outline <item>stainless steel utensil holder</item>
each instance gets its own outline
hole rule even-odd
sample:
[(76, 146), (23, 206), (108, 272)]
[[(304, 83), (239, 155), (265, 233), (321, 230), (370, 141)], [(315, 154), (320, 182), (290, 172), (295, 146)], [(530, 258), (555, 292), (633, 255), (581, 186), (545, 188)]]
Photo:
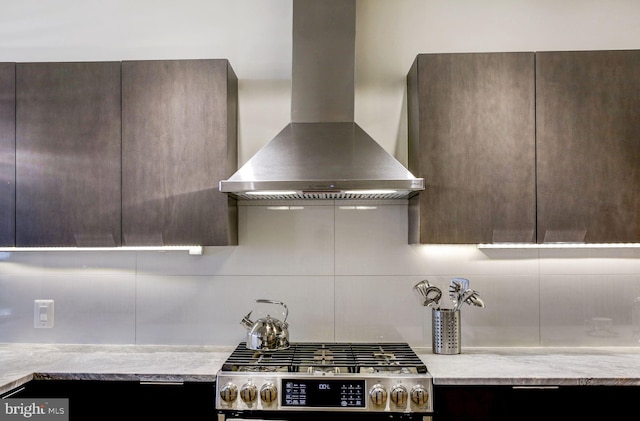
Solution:
[(461, 348), (460, 310), (444, 309), (432, 309), (432, 349), (434, 354), (461, 354)]

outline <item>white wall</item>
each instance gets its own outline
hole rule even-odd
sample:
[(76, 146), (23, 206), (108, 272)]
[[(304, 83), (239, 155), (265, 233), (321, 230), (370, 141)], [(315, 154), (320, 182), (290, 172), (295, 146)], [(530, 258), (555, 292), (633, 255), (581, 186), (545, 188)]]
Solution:
[[(430, 317), (413, 296), (410, 288), (420, 279), (429, 279), (446, 291), (451, 276), (467, 276), (488, 305), (486, 309), (463, 309), (463, 347), (494, 345), (638, 345), (638, 338), (630, 326), (634, 298), (640, 295), (640, 250), (541, 250), (481, 251), (473, 246), (408, 246), (406, 203), (379, 203), (375, 209), (355, 211), (328, 203), (305, 203), (303, 210), (277, 211), (263, 205), (247, 204), (240, 209), (240, 246), (206, 249), (204, 256), (190, 256), (185, 253), (92, 253), (0, 253), (0, 342), (236, 344), (244, 336), (238, 320), (254, 307), (254, 298), (281, 299), (289, 305), (292, 340), (405, 340), (416, 345), (430, 345)], [(58, 61), (199, 58), (228, 58), (239, 78), (240, 165), (247, 160), (283, 127), (289, 118), (291, 47), (291, 2), (283, 0), (83, 1), (0, 0), (0, 61)], [(573, 50), (582, 49), (637, 49), (640, 38), (640, 1), (464, 0), (359, 0), (358, 5), (356, 59), (356, 121), (396, 157), (406, 164), (406, 125), (405, 76), (416, 54), (433, 52)], [(56, 299), (56, 328), (33, 329), (33, 299)], [(612, 331), (596, 337), (588, 326), (592, 317), (612, 318)]]

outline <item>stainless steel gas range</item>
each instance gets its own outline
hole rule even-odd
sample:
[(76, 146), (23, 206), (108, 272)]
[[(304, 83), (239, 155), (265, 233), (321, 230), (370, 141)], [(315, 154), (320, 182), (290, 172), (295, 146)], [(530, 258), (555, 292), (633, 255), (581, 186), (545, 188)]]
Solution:
[(312, 413), (329, 415), (332, 419), (365, 419), (369, 420), (384, 419), (430, 420), (433, 413), (433, 391), (432, 378), (426, 366), (407, 343), (293, 343), (288, 349), (275, 351), (255, 351), (249, 349), (241, 342), (224, 363), (216, 378), (216, 408), (219, 420), (240, 419), (288, 420), (307, 419)]

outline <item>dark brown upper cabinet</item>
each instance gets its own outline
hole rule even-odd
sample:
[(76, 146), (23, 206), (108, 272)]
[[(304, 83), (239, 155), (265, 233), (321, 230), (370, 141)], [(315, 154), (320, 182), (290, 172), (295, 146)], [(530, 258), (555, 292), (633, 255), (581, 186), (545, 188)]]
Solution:
[(538, 242), (584, 242), (588, 243), (625, 242), (640, 242), (640, 51), (578, 51), (574, 52), (542, 52), (536, 54), (536, 75), (537, 109), (536, 117), (537, 149), (538, 220), (537, 227)]
[(72, 63), (17, 63), (16, 68), (16, 246), (121, 246), (120, 200), (121, 192), (121, 127), (120, 62), (76, 62)]
[(15, 245), (15, 63), (0, 63), (0, 247), (11, 247)]
[(534, 53), (519, 53), (504, 53), (419, 54), (414, 62), (407, 77), (408, 99), (409, 169), (416, 176), (425, 178), (427, 189), (409, 200), (409, 243), (455, 243), (535, 242), (536, 207), (535, 160), (535, 100)]
[(126, 61), (122, 63), (122, 125), (122, 178), (122, 215), (123, 241), (125, 246), (201, 245), (206, 246), (237, 245), (237, 202), (218, 190), (218, 182), (229, 177), (237, 168), (237, 79), (227, 59), (206, 60), (174, 60)]

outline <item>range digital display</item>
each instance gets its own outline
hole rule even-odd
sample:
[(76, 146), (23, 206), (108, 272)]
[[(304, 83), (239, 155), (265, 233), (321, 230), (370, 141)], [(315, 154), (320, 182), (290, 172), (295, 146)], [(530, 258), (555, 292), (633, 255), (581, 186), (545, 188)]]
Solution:
[(365, 380), (359, 380), (314, 379), (282, 379), (282, 384), (283, 392), (281, 396), (281, 402), (282, 406), (291, 407), (329, 407), (362, 408), (366, 407), (365, 392)]

